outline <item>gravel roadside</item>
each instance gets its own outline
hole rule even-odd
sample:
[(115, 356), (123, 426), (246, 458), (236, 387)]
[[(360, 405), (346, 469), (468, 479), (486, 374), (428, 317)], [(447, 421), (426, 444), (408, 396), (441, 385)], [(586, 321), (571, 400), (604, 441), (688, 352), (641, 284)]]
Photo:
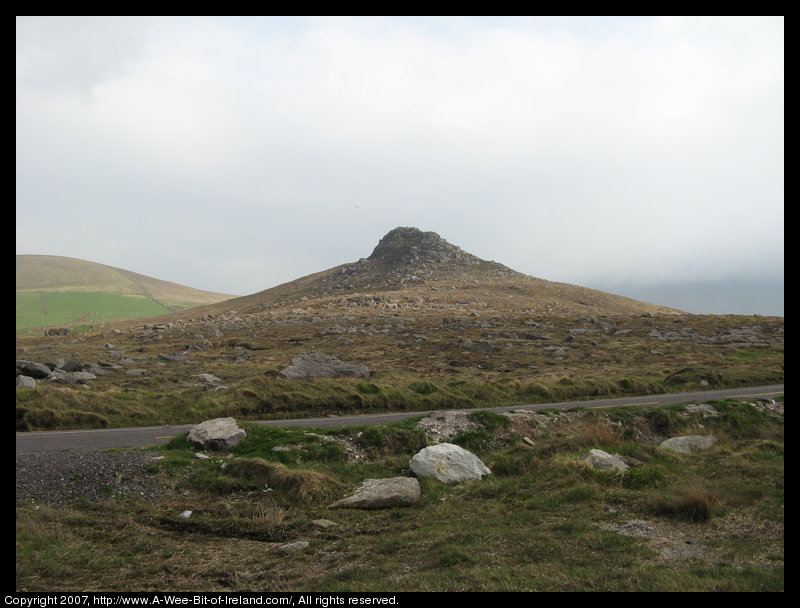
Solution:
[(121, 494), (137, 494), (146, 498), (155, 498), (159, 494), (157, 484), (146, 468), (158, 461), (151, 453), (133, 450), (112, 452), (77, 450), (45, 452), (16, 456), (16, 502), (30, 502), (56, 504), (83, 497), (93, 500)]

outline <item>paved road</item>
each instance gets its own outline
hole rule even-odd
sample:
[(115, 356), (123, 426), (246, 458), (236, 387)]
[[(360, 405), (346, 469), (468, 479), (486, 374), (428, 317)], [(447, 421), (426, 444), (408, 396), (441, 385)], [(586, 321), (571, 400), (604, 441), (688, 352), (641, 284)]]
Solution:
[[(16, 456), (47, 451), (58, 451), (79, 449), (86, 450), (149, 446), (164, 443), (175, 436), (188, 431), (194, 425), (171, 425), (154, 427), (16, 433)], [(783, 394), (784, 384), (777, 385), (686, 393), (557, 403), (489, 408), (485, 409), (496, 412), (516, 410), (567, 409), (577, 407), (597, 408), (632, 405), (652, 406), (691, 401), (703, 401), (713, 399), (771, 397)], [(431, 412), (406, 412), (402, 413), (262, 421), (261, 424), (280, 427), (297, 426), (321, 428), (354, 426), (370, 424), (384, 424), (413, 416), (425, 415)]]

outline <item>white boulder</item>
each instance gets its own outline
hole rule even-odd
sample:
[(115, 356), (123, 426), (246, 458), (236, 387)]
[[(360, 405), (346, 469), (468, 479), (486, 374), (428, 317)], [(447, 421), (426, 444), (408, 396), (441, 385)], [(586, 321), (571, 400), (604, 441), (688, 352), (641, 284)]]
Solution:
[(480, 479), (491, 472), (487, 466), (474, 454), (454, 444), (446, 443), (440, 443), (423, 449), (411, 459), (410, 466), (415, 475), (419, 478), (433, 477), (447, 484), (458, 483), (468, 480)]
[(215, 451), (224, 451), (233, 447), (246, 438), (246, 433), (236, 422), (232, 417), (214, 419), (203, 422), (197, 425), (190, 430), (187, 435), (187, 441), (200, 446), (205, 449)]

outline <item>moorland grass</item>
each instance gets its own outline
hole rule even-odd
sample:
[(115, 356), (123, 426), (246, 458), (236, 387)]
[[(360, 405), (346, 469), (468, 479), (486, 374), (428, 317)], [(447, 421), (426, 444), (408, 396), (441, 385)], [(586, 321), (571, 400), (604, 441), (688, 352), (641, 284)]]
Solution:
[[(612, 408), (601, 412), (553, 412), (548, 427), (562, 419), (585, 430), (574, 434), (540, 434), (533, 446), (519, 442), (497, 415), (474, 411), (472, 420), (493, 439), (480, 454), (494, 471), (482, 480), (449, 486), (433, 480), (421, 480), (422, 500), (411, 507), (372, 511), (327, 509), (327, 505), (365, 478), (408, 475), (408, 460), (421, 443), (414, 420), (387, 426), (322, 431), (247, 427), (249, 435), (229, 459), (221, 455), (201, 461), (194, 457), (195, 448), (180, 437), (153, 451), (165, 456), (149, 473), (162, 485), (161, 497), (153, 501), (124, 497), (54, 506), (20, 503), (17, 507), (17, 590), (77, 589), (229, 591), (233, 590), (292, 591), (783, 591), (783, 422), (781, 417), (753, 415), (749, 403), (714, 402), (717, 445), (709, 452), (686, 455), (665, 452), (654, 445), (621, 439), (626, 427), (655, 431), (659, 420), (643, 408)], [(604, 446), (627, 459), (632, 468), (623, 474), (592, 471), (578, 460), (588, 447)], [(369, 462), (344, 462), (323, 447), (331, 442), (315, 435), (357, 441), (373, 455)], [(677, 406), (669, 406), (675, 432), (711, 420)], [(613, 529), (635, 519), (662, 531), (659, 538), (628, 536)], [(307, 550), (289, 556), (277, 549), (282, 544), (299, 540), (310, 542)], [(300, 460), (277, 462), (275, 447), (289, 447), (304, 455)], [(339, 525), (323, 530), (310, 522), (324, 517)], [(190, 518), (179, 517), (185, 509), (194, 511)]]

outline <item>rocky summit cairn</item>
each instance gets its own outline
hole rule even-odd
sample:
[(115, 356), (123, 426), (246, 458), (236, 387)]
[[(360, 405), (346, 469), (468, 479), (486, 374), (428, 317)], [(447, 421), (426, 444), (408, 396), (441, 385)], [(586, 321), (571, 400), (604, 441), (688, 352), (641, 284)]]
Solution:
[(434, 232), (424, 232), (414, 227), (399, 227), (392, 230), (381, 239), (368, 259), (381, 262), (390, 266), (407, 265), (415, 265), (434, 263), (458, 263), (477, 264), (482, 260), (449, 243)]

